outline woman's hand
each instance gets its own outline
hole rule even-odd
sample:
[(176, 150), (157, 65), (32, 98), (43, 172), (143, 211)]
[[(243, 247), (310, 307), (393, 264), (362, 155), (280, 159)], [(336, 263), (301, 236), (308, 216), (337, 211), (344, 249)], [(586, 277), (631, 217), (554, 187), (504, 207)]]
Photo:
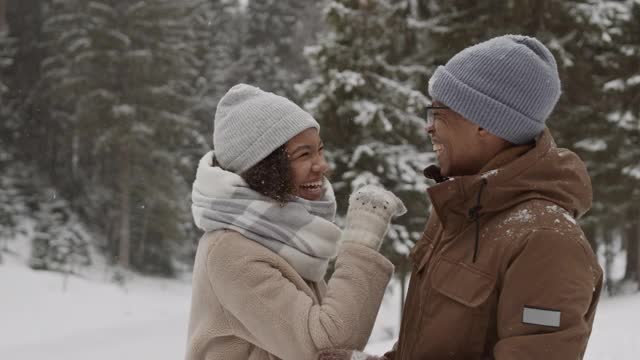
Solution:
[(406, 208), (402, 201), (392, 193), (379, 186), (367, 185), (353, 192), (349, 199), (349, 206), (346, 217), (346, 225), (342, 235), (342, 241), (362, 244), (376, 250), (378, 250), (389, 227), (391, 218), (399, 216), (406, 213)]

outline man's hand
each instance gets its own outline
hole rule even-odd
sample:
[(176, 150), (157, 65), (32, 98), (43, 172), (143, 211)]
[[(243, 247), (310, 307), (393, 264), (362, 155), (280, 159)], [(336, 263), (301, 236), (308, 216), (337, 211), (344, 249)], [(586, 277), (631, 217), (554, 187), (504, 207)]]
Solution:
[(323, 350), (319, 353), (318, 360), (384, 360), (384, 358), (376, 356), (370, 355), (357, 351), (338, 349), (333, 349), (329, 350)]

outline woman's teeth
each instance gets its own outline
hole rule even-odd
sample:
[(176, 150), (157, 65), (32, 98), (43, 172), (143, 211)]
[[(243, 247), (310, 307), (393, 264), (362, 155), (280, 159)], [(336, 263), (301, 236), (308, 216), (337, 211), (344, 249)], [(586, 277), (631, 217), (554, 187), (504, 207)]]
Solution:
[(320, 181), (316, 182), (303, 184), (300, 186), (304, 189), (309, 190), (313, 190), (318, 189), (322, 187), (323, 183), (322, 181)]
[(433, 144), (433, 150), (437, 153), (443, 150), (444, 150), (444, 146), (439, 144)]

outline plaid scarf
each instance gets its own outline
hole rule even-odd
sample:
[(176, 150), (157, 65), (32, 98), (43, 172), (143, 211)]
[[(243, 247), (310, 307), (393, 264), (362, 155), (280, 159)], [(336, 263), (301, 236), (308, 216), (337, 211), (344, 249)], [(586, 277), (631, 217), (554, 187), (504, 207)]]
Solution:
[(221, 229), (230, 229), (270, 249), (286, 260), (304, 279), (316, 282), (324, 277), (330, 259), (336, 257), (341, 231), (333, 222), (336, 211), (336, 203), (334, 193), (329, 183), (325, 178), (324, 183), (326, 191), (322, 199), (318, 201), (309, 201), (296, 196), (283, 206), (270, 198), (266, 197), (251, 189), (243, 179), (237, 174), (212, 166), (213, 153), (209, 152), (200, 161), (192, 190), (192, 213), (196, 225), (204, 231), (209, 232)]

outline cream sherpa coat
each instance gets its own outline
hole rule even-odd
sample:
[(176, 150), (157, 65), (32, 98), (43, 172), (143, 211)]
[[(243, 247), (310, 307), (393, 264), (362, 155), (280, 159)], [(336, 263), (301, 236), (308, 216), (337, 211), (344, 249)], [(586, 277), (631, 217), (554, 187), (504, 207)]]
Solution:
[(223, 230), (205, 234), (200, 241), (194, 265), (193, 290), (186, 360), (315, 360), (319, 349), (332, 348), (363, 349), (369, 337), (387, 284), (393, 271), (393, 265), (376, 251), (362, 245), (346, 243), (338, 254), (335, 271), (328, 284), (306, 282), (281, 256), (233, 231)]

